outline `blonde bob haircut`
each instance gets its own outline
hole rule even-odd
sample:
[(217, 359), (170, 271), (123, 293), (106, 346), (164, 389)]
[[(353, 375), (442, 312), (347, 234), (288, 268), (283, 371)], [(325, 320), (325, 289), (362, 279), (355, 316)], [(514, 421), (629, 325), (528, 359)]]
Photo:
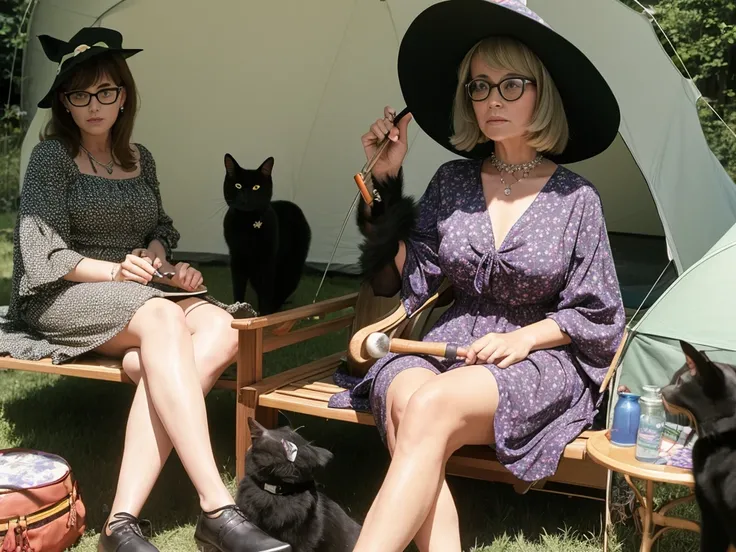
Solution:
[(459, 66), (458, 79), (453, 108), (453, 124), (454, 134), (450, 140), (454, 147), (462, 151), (470, 151), (479, 143), (488, 142), (487, 138), (480, 129), (472, 105), (472, 101), (466, 93), (465, 84), (471, 80), (470, 71), (471, 61), (476, 54), (490, 67), (500, 70), (505, 70), (527, 76), (536, 82), (537, 94), (536, 105), (527, 131), (527, 143), (541, 153), (560, 154), (565, 150), (569, 137), (568, 124), (562, 100), (550, 74), (536, 55), (523, 43), (508, 37), (491, 37), (482, 40), (470, 49)]

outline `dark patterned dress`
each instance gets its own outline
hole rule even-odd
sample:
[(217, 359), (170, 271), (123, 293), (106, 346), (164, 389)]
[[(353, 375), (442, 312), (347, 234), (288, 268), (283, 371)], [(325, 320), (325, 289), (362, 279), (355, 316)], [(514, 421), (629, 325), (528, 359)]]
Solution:
[[(119, 263), (134, 249), (147, 247), (153, 238), (163, 243), (168, 261), (180, 237), (162, 206), (154, 158), (144, 146), (137, 145), (140, 152), (140, 175), (125, 179), (112, 179), (82, 173), (61, 143), (55, 140), (46, 140), (36, 145), (31, 155), (25, 177), (14, 235), (14, 263), (10, 304), (0, 326), (0, 354), (9, 354), (15, 358), (34, 360), (50, 356), (54, 363), (60, 363), (91, 350), (108, 341), (125, 327), (138, 309), (149, 299), (163, 296), (161, 289), (132, 282), (116, 282), (74, 283), (62, 278), (85, 257)], [(248, 304), (225, 305), (206, 295), (204, 298), (237, 316), (254, 316), (254, 312)]]
[[(530, 206), (514, 224), (497, 251), (494, 245), (494, 235), (481, 184), (481, 160), (458, 160), (441, 165), (419, 203), (418, 223), (407, 245), (407, 256), (402, 276), (402, 302), (410, 315), (437, 291), (444, 276), (450, 280), (456, 300), (427, 334), (425, 340), (451, 342), (467, 347), (485, 334), (509, 332), (548, 318), (554, 320), (571, 339), (570, 345), (534, 351), (524, 360), (504, 369), (487, 365), (498, 383), (499, 403), (494, 422), (497, 456), (515, 476), (528, 482), (554, 475), (565, 446), (593, 422), (601, 398), (597, 392), (623, 335), (625, 316), (598, 192), (588, 181), (560, 165)], [(401, 370), (420, 367), (439, 373), (464, 365), (463, 361), (452, 362), (431, 357), (391, 354), (376, 362), (362, 381), (352, 381), (342, 374), (338, 382), (353, 388), (332, 398), (331, 407), (371, 409), (383, 440), (386, 436), (386, 395), (391, 382)]]

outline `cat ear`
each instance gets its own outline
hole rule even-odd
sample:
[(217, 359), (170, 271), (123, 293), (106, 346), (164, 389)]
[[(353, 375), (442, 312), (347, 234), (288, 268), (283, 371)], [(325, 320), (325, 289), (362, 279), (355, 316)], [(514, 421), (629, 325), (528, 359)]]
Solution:
[(227, 175), (231, 177), (235, 177), (236, 169), (240, 167), (233, 157), (228, 153), (226, 153), (224, 159), (224, 163), (226, 170)]
[(266, 176), (270, 176), (271, 175), (274, 163), (274, 159), (273, 157), (269, 157), (269, 158), (265, 160), (259, 168), (260, 172)]
[(687, 342), (680, 340), (680, 345), (682, 350), (685, 355), (687, 365), (691, 376), (695, 376), (699, 371), (700, 368), (708, 362), (704, 355), (697, 350), (697, 349)]
[(248, 421), (249, 428), (251, 432), (251, 440), (254, 441), (262, 437), (266, 432), (267, 434), (267, 429), (256, 421), (256, 420), (250, 417), (249, 416)]
[(699, 375), (706, 386), (712, 386), (713, 389), (721, 388), (725, 383), (725, 377), (722, 371), (703, 353), (697, 350), (693, 346), (686, 342), (680, 341), (681, 348), (685, 354), (688, 367), (692, 376)]
[(313, 452), (315, 453), (317, 460), (317, 464), (322, 468), (326, 467), (329, 462), (333, 459), (334, 455), (328, 450), (320, 447), (312, 446)]

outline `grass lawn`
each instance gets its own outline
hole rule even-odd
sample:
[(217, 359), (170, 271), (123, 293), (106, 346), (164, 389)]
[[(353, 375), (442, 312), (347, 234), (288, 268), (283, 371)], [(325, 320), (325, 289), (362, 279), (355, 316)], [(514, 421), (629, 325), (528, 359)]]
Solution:
[[(88, 532), (74, 551), (95, 552), (98, 532), (113, 498), (122, 449), (126, 417), (132, 397), (132, 386), (28, 373), (0, 371), (0, 448), (18, 446), (41, 449), (63, 455), (71, 464), (81, 484), (88, 511)], [(459, 509), (465, 550), (476, 552), (590, 552), (601, 550), (603, 503), (535, 492), (519, 497), (509, 486), (450, 477), (449, 483)], [(304, 436), (333, 451), (336, 457), (322, 481), (326, 493), (344, 506), (359, 522), (364, 518), (388, 464), (388, 457), (374, 428), (289, 414), (290, 421)], [(152, 521), (153, 543), (164, 552), (196, 551), (192, 536), (198, 508), (196, 494), (175, 454), (171, 456), (141, 516)], [(235, 400), (230, 391), (213, 391), (207, 399), (210, 426), (216, 458), (224, 480), (234, 492), (234, 446)], [(265, 370), (270, 374), (336, 350), (346, 342), (344, 333), (267, 355)], [(12, 216), (0, 216), (0, 304), (7, 304), (12, 266)], [(202, 266), (206, 282), (215, 296), (228, 300), (231, 293), (227, 266)], [(674, 530), (662, 539), (659, 552), (685, 552), (698, 550), (697, 536)], [(640, 543), (632, 522), (617, 526), (611, 551), (638, 551)], [(328, 278), (320, 298), (337, 296), (358, 289), (355, 278), (337, 276)], [(307, 274), (292, 304), (311, 303), (320, 275)], [(674, 488), (664, 488), (660, 496), (680, 492)], [(692, 507), (684, 515), (697, 515)]]

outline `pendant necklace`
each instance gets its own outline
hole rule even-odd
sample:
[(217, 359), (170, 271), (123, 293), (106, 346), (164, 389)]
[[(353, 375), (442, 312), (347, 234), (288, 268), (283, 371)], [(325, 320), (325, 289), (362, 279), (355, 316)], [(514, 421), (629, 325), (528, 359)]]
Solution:
[(515, 178), (514, 173), (519, 171), (523, 171), (523, 175), (520, 179), (516, 179), (516, 182), (528, 177), (531, 171), (545, 159), (540, 153), (531, 161), (521, 164), (507, 164), (501, 161), (492, 152), (490, 159), (491, 164), (499, 173), (501, 183), (504, 188), (504, 194), (508, 197), (511, 193), (511, 184), (506, 183), (504, 177), (504, 172), (510, 174)]
[(114, 159), (111, 159), (109, 163), (104, 164), (97, 160), (84, 146), (80, 144), (80, 148), (87, 154), (89, 160), (93, 171), (97, 174), (97, 170), (95, 164), (99, 165), (105, 169), (110, 176), (113, 173)]

